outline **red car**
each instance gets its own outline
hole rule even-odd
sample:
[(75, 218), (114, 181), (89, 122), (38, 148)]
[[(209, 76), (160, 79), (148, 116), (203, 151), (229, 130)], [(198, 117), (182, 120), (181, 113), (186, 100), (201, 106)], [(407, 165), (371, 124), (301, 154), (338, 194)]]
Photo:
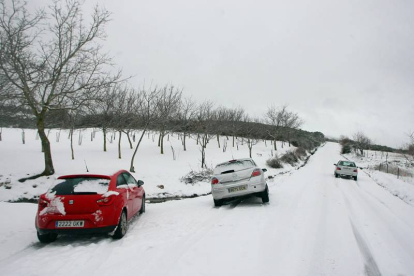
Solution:
[(142, 186), (144, 182), (140, 180), (136, 181), (134, 177), (126, 170), (121, 170), (112, 175), (84, 174), (70, 175), (60, 176), (55, 184), (46, 193), (41, 195), (39, 199), (38, 208), (35, 223), (38, 238), (40, 242), (47, 243), (56, 240), (58, 234), (106, 233), (111, 233), (113, 238), (120, 239), (126, 234), (128, 222), (136, 214), (145, 212), (145, 192)]

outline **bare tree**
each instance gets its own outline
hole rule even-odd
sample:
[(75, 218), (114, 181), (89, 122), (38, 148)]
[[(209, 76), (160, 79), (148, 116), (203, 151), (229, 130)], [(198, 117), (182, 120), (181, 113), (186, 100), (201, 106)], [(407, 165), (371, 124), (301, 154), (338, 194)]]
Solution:
[(230, 109), (228, 111), (228, 116), (230, 124), (230, 130), (232, 134), (232, 147), (236, 146), (235, 145), (235, 136), (236, 138), (238, 132), (240, 129), (240, 123), (242, 120), (245, 113), (245, 111), (243, 108), (239, 107), (240, 108)]
[(182, 91), (178, 89), (173, 86), (165, 86), (159, 93), (157, 100), (156, 109), (158, 118), (157, 121), (157, 126), (159, 130), (159, 140), (158, 145), (160, 148), (160, 153), (164, 155), (164, 138), (170, 131), (169, 127), (171, 122), (178, 117), (178, 113), (179, 109), (181, 103)]
[(191, 99), (193, 98), (185, 98), (181, 101), (181, 105), (179, 109), (179, 115), (178, 113), (180, 124), (181, 124), (183, 136), (182, 137), (182, 143), (184, 151), (186, 151), (186, 138), (188, 135), (192, 120), (194, 119), (195, 113), (196, 104), (194, 100)]
[(119, 85), (114, 84), (114, 85), (106, 87), (100, 91), (99, 97), (92, 101), (88, 104), (88, 109), (92, 119), (91, 119), (93, 124), (98, 126), (102, 130), (103, 136), (103, 151), (106, 152), (107, 150), (107, 135), (109, 130), (112, 125), (114, 115), (115, 111), (115, 102), (118, 96)]
[[(21, 2), (17, 0), (0, 0), (0, 79), (5, 79), (9, 82), (12, 89), (0, 89), (1, 98), (12, 102), (17, 105), (28, 106), (36, 118), (36, 123), (44, 152), (45, 170), (37, 176), (54, 174), (54, 169), (49, 141), (45, 132), (45, 116), (52, 109), (76, 109), (82, 104), (94, 98), (99, 90), (118, 80), (121, 75), (111, 76), (103, 69), (112, 61), (107, 55), (102, 53), (98, 40), (105, 37), (104, 29), (109, 21), (110, 13), (96, 6), (91, 16), (91, 23), (86, 26), (81, 9), (82, 2), (77, 0), (53, 1), (49, 8), (49, 12), (42, 10), (34, 14), (30, 14), (26, 7), (26, 2)], [(73, 105), (73, 98), (77, 101), (79, 105)]]
[(369, 148), (368, 147), (371, 145), (371, 141), (363, 132), (359, 131), (353, 135), (354, 145), (357, 151), (358, 150), (359, 150), (362, 156), (364, 154), (364, 150)]
[(291, 145), (291, 135), (293, 131), (299, 128), (303, 124), (303, 120), (300, 118), (298, 114), (294, 112), (286, 111), (284, 115), (284, 116), (282, 124), (287, 134), (287, 139), (289, 143), (289, 148)]
[(117, 85), (118, 87), (114, 103), (114, 116), (112, 116), (111, 124), (113, 129), (115, 129), (118, 133), (118, 158), (122, 159), (121, 148), (122, 135), (124, 132), (127, 136), (131, 149), (132, 147), (132, 143), (129, 135), (134, 124), (136, 120), (135, 110), (136, 106), (136, 102), (137, 98), (134, 91), (126, 86)]
[(130, 167), (130, 171), (135, 173), (134, 160), (136, 155), (139, 147), (146, 132), (151, 123), (154, 123), (157, 119), (157, 112), (156, 108), (157, 98), (159, 95), (159, 91), (155, 88), (148, 91), (143, 89), (137, 94), (136, 105), (137, 115), (140, 127), (142, 128), (141, 135), (135, 147), (135, 149), (131, 159)]
[(257, 119), (251, 119), (246, 113), (243, 118), (244, 127), (243, 128), (243, 135), (246, 141), (249, 151), (249, 155), (251, 159), (252, 157), (252, 152), (253, 146), (257, 144), (259, 141), (258, 137), (257, 139), (256, 129), (253, 124), (261, 122)]
[(274, 150), (277, 150), (277, 147), (276, 142), (279, 137), (281, 129), (282, 128), (285, 121), (285, 117), (287, 112), (287, 105), (285, 105), (279, 108), (275, 106), (270, 106), (267, 111), (265, 115), (265, 119), (268, 124), (272, 126), (271, 130), (267, 132), (269, 136), (272, 137), (274, 146)]
[(201, 159), (201, 169), (207, 168), (206, 163), (206, 147), (210, 140), (214, 138), (214, 122), (213, 122), (215, 114), (214, 113), (214, 103), (207, 101), (198, 106), (196, 116), (197, 130), (199, 134), (200, 145)]

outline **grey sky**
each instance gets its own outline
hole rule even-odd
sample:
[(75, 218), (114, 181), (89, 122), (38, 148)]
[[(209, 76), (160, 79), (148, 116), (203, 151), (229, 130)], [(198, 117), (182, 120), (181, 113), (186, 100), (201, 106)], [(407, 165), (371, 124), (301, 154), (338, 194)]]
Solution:
[[(327, 135), (338, 136), (342, 134), (350, 136), (356, 131), (363, 130), (375, 143), (398, 147), (409, 141), (405, 134), (414, 129), (414, 0), (358, 0), (336, 1), (331, 0), (263, 1), (237, 1), (153, 0), (149, 1), (119, 0), (86, 0), (86, 7), (97, 1), (113, 13), (112, 20), (107, 30), (108, 38), (104, 46), (114, 55), (114, 60), (123, 70), (125, 75), (136, 75), (131, 84), (139, 86), (145, 82), (162, 85), (171, 83), (184, 89), (184, 93), (199, 101), (208, 100), (227, 106), (243, 106), (251, 115), (262, 116), (268, 106), (288, 104), (291, 110), (298, 112), (305, 120), (304, 129), (312, 131), (321, 131)], [(35, 0), (31, 3), (47, 3), (47, 0)]]

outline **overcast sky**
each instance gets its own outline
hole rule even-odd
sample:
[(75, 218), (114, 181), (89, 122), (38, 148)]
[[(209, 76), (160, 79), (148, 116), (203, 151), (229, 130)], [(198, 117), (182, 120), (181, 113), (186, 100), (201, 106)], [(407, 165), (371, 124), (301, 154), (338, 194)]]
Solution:
[[(345, 1), (323, 0), (272, 1), (210, 0), (206, 1), (186, 0), (86, 0), (85, 9), (96, 1), (113, 13), (112, 20), (107, 29), (108, 37), (104, 47), (114, 56), (114, 60), (126, 76), (131, 75), (135, 76), (130, 82), (135, 86), (152, 83), (158, 85), (173, 84), (184, 89), (184, 93), (198, 101), (211, 100), (217, 104), (231, 107), (243, 106), (251, 115), (262, 117), (268, 106), (286, 104), (305, 120), (304, 129), (311, 131), (320, 131), (328, 136), (351, 135), (357, 131), (362, 131), (376, 143), (399, 147), (408, 142), (407, 133), (414, 130), (414, 0), (349, 0)], [(31, 5), (40, 6), (48, 0), (31, 0)]]

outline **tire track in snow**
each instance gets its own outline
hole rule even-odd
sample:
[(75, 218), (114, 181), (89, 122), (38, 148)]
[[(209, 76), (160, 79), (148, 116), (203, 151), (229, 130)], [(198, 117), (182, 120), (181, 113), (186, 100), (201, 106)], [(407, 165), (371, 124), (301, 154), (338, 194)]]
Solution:
[(367, 276), (381, 276), (378, 266), (370, 251), (370, 250), (366, 242), (358, 230), (355, 226), (351, 218), (350, 221), (355, 238), (357, 242), (357, 244), (365, 260), (365, 271), (364, 271)]
[(365, 271), (364, 271), (366, 276), (381, 276), (381, 274), (377, 264), (373, 256), (365, 239), (359, 231), (357, 227), (355, 226), (355, 222), (353, 221), (354, 215), (353, 207), (352, 206), (343, 190), (340, 188), (344, 198), (347, 207), (349, 211), (349, 218), (356, 242), (365, 262), (364, 267)]

